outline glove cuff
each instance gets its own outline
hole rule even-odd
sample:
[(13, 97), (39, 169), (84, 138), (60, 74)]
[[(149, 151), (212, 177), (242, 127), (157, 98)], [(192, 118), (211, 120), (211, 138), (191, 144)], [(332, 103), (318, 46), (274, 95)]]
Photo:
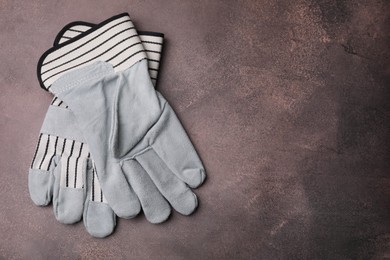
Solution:
[[(158, 79), (159, 73), (158, 75), (159, 70), (161, 57), (164, 38), (164, 34), (162, 33), (146, 31), (139, 31), (138, 29), (138, 34), (141, 40), (141, 42), (145, 50), (147, 56), (148, 62), (149, 73), (153, 84), (156, 87)], [(58, 34), (55, 39), (53, 46), (56, 46), (72, 39), (96, 26), (96, 24), (94, 24), (82, 21), (75, 21), (64, 26)]]
[(147, 58), (146, 54), (133, 24), (128, 14), (124, 13), (108, 19), (94, 26), (90, 29), (67, 41), (53, 47), (44, 53), (38, 62), (37, 71), (38, 79), (42, 88), (50, 90), (52, 83), (54, 82), (64, 74), (70, 71), (81, 68), (97, 61), (105, 61), (111, 64), (115, 71), (121, 71), (129, 68), (140, 60)]

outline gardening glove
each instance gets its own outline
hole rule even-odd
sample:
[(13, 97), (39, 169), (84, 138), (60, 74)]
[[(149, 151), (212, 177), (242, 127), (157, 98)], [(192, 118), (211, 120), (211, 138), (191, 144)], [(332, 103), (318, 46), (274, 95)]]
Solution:
[[(62, 223), (69, 224), (79, 221), (83, 214), (85, 227), (92, 236), (103, 237), (111, 234), (115, 226), (115, 216), (104, 197), (100, 187), (93, 163), (90, 159), (89, 150), (75, 123), (73, 115), (69, 110), (64, 108), (68, 107), (58, 98), (54, 98), (48, 112), (43, 125), (38, 144), (31, 167), (29, 177), (29, 186), (31, 197), (37, 205), (44, 206), (53, 201), (53, 207), (56, 218)], [(149, 59), (149, 71), (157, 81), (158, 70), (163, 38), (163, 34), (148, 32), (142, 32), (142, 41)], [(146, 218), (153, 223), (159, 223), (168, 218), (171, 209), (165, 200), (158, 204), (159, 208), (149, 209), (148, 207), (144, 208)], [(79, 29), (82, 22), (76, 22), (64, 27), (57, 36), (54, 46), (60, 44), (57, 39), (64, 39), (61, 35), (68, 34)], [(143, 200), (147, 202), (152, 198), (143, 196)], [(151, 201), (147, 205), (151, 207), (155, 204)], [(93, 27), (91, 23), (89, 28)]]
[[(205, 178), (204, 168), (200, 160), (180, 123), (170, 107), (162, 96), (154, 90), (148, 71), (146, 57), (142, 51), (139, 51), (118, 63), (113, 63), (111, 58), (103, 62), (90, 62), (79, 65), (75, 68), (71, 67), (64, 73), (54, 80), (48, 79), (55, 74), (42, 80), (45, 86), (67, 104), (74, 114), (78, 124), (91, 150), (91, 154), (94, 159), (101, 186), (110, 205), (118, 216), (125, 217), (135, 216), (139, 211), (136, 206), (138, 199), (134, 193), (142, 189), (133, 180), (143, 178), (142, 184), (148, 186), (156, 186), (162, 194), (178, 212), (186, 215), (192, 213), (198, 205), (196, 196), (188, 186), (195, 188), (201, 184)], [(74, 60), (74, 53), (68, 50), (84, 48), (86, 42), (90, 45), (88, 50), (97, 48), (91, 42), (116, 24), (111, 21), (103, 24), (98, 30), (87, 31), (85, 36), (78, 38), (61, 50), (52, 49), (45, 53), (41, 59), (40, 64), (46, 64), (56, 62), (67, 64), (67, 60)], [(126, 61), (130, 68), (122, 70), (119, 67)], [(64, 68), (55, 73), (61, 73)]]

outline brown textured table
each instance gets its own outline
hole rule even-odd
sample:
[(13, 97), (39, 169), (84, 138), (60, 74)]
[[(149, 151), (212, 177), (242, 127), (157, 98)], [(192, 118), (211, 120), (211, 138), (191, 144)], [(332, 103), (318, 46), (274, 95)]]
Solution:
[[(290, 258), (357, 259), (390, 257), (390, 172), (389, 17), (389, 3), (385, 1), (308, 1), (24, 1), (0, 0), (0, 7), (0, 236), (0, 259), (285, 259)], [(30, 200), (27, 188), (27, 173), (45, 112), (51, 100), (51, 95), (41, 90), (36, 79), (35, 67), (39, 57), (51, 44), (55, 35), (66, 23), (76, 20), (98, 22), (113, 15), (128, 11), (139, 29), (164, 32), (167, 38), (159, 89), (171, 103), (189, 134), (207, 168), (208, 181), (196, 191), (200, 199), (200, 207), (190, 218), (174, 213), (168, 222), (158, 225), (149, 224), (142, 215), (132, 220), (120, 220), (115, 233), (106, 239), (94, 239), (86, 233), (82, 224), (67, 226), (60, 224), (54, 219), (51, 207), (41, 208), (34, 206)]]

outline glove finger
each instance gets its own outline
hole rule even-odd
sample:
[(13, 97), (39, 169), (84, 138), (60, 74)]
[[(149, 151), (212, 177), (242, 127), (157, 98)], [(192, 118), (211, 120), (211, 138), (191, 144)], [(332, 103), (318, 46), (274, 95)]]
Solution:
[(28, 184), (30, 196), (33, 202), (38, 206), (47, 206), (51, 202), (53, 191), (54, 177), (52, 171), (44, 171), (36, 169), (29, 169)]
[(45, 134), (40, 134), (39, 140), (31, 166), (29, 172), (29, 178), (28, 184), (29, 188), (30, 196), (34, 203), (39, 206), (45, 206), (49, 204), (52, 199), (54, 180), (53, 171), (57, 164), (54, 160), (55, 160), (55, 153), (57, 146), (58, 137), (52, 136)]
[(193, 188), (195, 188), (202, 184), (206, 177), (203, 165), (192, 144), (181, 124), (179, 120), (170, 106), (167, 104), (158, 122), (155, 127), (160, 130), (152, 146), (156, 152), (163, 160), (176, 176)]
[(138, 162), (134, 160), (128, 160), (123, 162), (123, 170), (132, 187), (137, 195), (139, 199), (145, 216), (148, 221), (152, 223), (160, 223), (165, 221), (169, 216), (171, 212), (171, 208), (168, 202), (164, 198), (161, 194), (148, 175)]
[(146, 152), (136, 157), (136, 159), (140, 164), (146, 171), (164, 197), (168, 200), (175, 210), (184, 215), (188, 215), (192, 213), (196, 208), (198, 204), (198, 201), (196, 196), (187, 185), (174, 174), (161, 159), (152, 148)]
[(84, 206), (83, 221), (88, 233), (94, 237), (103, 238), (109, 235), (114, 231), (116, 224), (116, 216), (110, 206), (108, 205), (106, 200), (101, 189), (99, 181), (94, 168), (89, 166), (87, 169), (86, 184), (87, 182), (87, 195)]
[(116, 164), (111, 164), (111, 167), (107, 174), (102, 175), (97, 172), (99, 179), (104, 195), (112, 209), (118, 217), (129, 219), (134, 217), (138, 215), (141, 209), (140, 203), (137, 197), (125, 176), (119, 164), (115, 163)]
[[(86, 167), (85, 160), (78, 160), (74, 157), (68, 157), (62, 156), (59, 165), (55, 168), (54, 173), (55, 178), (53, 198), (53, 208), (56, 219), (63, 224), (72, 224), (80, 221), (83, 213), (83, 207), (86, 194), (84, 186), (84, 182)], [(81, 168), (81, 172), (76, 171)], [(78, 167), (75, 167), (76, 163)]]

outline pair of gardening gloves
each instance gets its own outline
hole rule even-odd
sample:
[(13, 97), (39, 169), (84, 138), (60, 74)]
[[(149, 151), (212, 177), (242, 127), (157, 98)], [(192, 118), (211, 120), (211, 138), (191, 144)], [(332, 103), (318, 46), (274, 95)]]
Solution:
[(86, 229), (93, 237), (106, 237), (114, 231), (117, 217), (132, 218), (138, 215), (142, 209), (147, 220), (152, 223), (161, 223), (168, 219), (171, 212), (171, 206), (178, 212), (184, 215), (189, 215), (197, 208), (198, 202), (197, 197), (191, 190), (202, 184), (205, 179), (205, 171), (201, 161), (180, 122), (171, 107), (160, 93), (155, 90), (159, 69), (163, 39), (163, 35), (159, 33), (136, 31), (128, 14), (124, 13), (108, 19), (97, 25), (84, 22), (74, 22), (65, 26), (56, 37), (53, 47), (44, 53), (38, 63), (37, 74), (41, 87), (54, 94), (54, 98), (48, 110), (40, 132), (38, 144), (30, 167), (28, 184), (31, 198), (36, 205), (45, 206), (52, 202), (55, 217), (60, 223), (71, 224), (83, 220)]

